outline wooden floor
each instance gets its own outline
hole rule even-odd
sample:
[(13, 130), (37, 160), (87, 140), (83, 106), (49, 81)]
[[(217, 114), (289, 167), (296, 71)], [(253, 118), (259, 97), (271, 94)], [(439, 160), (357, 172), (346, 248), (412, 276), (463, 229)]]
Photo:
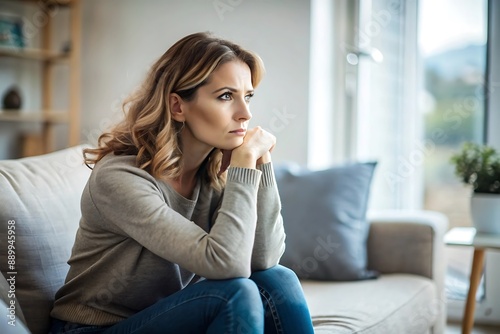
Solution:
[[(472, 334), (500, 334), (500, 327), (496, 327), (483, 325), (475, 325), (472, 331)], [(461, 324), (459, 323), (448, 323), (446, 329), (445, 334), (461, 334)]]

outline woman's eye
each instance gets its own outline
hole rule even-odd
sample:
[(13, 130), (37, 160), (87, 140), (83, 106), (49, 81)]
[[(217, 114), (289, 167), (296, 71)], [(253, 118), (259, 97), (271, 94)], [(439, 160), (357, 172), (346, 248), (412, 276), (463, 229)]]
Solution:
[(253, 93), (251, 94), (249, 94), (245, 96), (245, 99), (248, 103), (254, 95)]
[(228, 101), (231, 99), (231, 93), (227, 92), (218, 97), (220, 98), (220, 99)]

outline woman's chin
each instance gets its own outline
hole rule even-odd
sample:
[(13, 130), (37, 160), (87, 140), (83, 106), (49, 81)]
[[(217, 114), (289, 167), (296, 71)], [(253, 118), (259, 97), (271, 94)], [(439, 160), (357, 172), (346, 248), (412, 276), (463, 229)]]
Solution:
[(230, 151), (242, 145), (243, 141), (242, 139), (237, 141), (233, 141), (230, 143), (224, 143), (224, 145), (220, 145), (219, 149), (224, 150), (228, 150)]
[(225, 146), (217, 147), (217, 148), (224, 151), (231, 151), (241, 145), (239, 145), (233, 146), (235, 145), (228, 146), (230, 145), (223, 145)]

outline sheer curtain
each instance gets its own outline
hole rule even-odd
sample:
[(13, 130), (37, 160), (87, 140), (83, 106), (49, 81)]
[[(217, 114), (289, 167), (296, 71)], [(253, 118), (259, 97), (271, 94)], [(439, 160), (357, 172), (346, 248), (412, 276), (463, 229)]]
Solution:
[(423, 162), (429, 148), (422, 139), (423, 128), (421, 118), (418, 112), (416, 99), (418, 67), (416, 36), (417, 32), (416, 19), (417, 6), (415, 1), (386, 0), (362, 0), (360, 3), (358, 33), (358, 65), (347, 65), (357, 68), (357, 76), (351, 80), (357, 80), (357, 103), (356, 114), (357, 132), (355, 138), (355, 157), (360, 160), (377, 160), (378, 164), (371, 195), (371, 209), (417, 209), (422, 207), (422, 181)]
[(320, 168), (348, 161), (378, 161), (371, 192), (370, 209), (405, 209), (422, 208), (422, 165), (427, 148), (422, 139), (422, 121), (416, 110), (417, 59), (416, 44), (416, 2), (397, 0), (312, 0), (311, 5), (311, 83), (310, 96), (309, 139), (309, 167)]

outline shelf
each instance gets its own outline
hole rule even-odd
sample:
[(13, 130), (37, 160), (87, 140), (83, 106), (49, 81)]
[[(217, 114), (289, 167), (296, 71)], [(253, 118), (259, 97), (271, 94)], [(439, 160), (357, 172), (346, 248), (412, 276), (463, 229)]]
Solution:
[(40, 49), (26, 48), (21, 49), (0, 47), (0, 57), (5, 57), (18, 58), (39, 60), (50, 61), (65, 61), (69, 60), (70, 55), (63, 53)]
[(0, 121), (5, 122), (17, 122), (21, 123), (26, 122), (37, 123), (67, 123), (69, 120), (68, 114), (62, 111), (57, 112), (53, 112), (41, 111), (33, 112), (13, 110), (0, 110)]
[[(7, 65), (7, 59), (17, 59), (14, 70), (28, 70), (29, 61), (39, 62), (40, 72), (40, 80), (37, 72), (31, 79), (29, 75), (22, 79), (27, 82), (37, 81), (40, 93), (40, 102), (33, 104), (40, 107), (24, 110), (0, 110), (0, 124), (4, 127), (15, 126), (16, 132), (35, 131), (37, 133), (24, 134), (22, 138), (30, 138), (30, 145), (23, 144), (23, 156), (47, 153), (59, 148), (63, 145), (67, 147), (77, 145), (80, 141), (80, 83), (82, 4), (82, 0), (0, 0), (0, 4), (12, 2), (12, 10), (19, 16), (28, 11), (35, 11), (39, 14), (43, 14), (43, 24), (37, 25), (37, 43), (30, 47), (0, 46), (0, 60)], [(55, 83), (61, 81), (57, 73), (61, 64), (68, 75), (68, 103), (60, 109), (54, 109), (54, 102), (56, 94), (64, 94), (56, 90)], [(59, 25), (68, 24), (69, 36), (64, 37), (64, 43), (70, 43), (71, 50), (67, 51), (54, 46), (63, 42), (63, 36), (56, 33), (56, 29), (66, 29)], [(59, 19), (54, 20), (55, 15), (60, 8), (65, 12)], [(63, 143), (58, 137), (67, 131), (67, 142)], [(67, 130), (60, 133), (60, 124), (64, 124)]]
[(71, 0), (6, 0), (9, 1), (14, 1), (18, 2), (35, 4), (39, 4), (43, 3), (44, 5), (53, 6), (59, 6), (63, 7), (65, 6), (69, 6), (73, 3), (72, 2)]

